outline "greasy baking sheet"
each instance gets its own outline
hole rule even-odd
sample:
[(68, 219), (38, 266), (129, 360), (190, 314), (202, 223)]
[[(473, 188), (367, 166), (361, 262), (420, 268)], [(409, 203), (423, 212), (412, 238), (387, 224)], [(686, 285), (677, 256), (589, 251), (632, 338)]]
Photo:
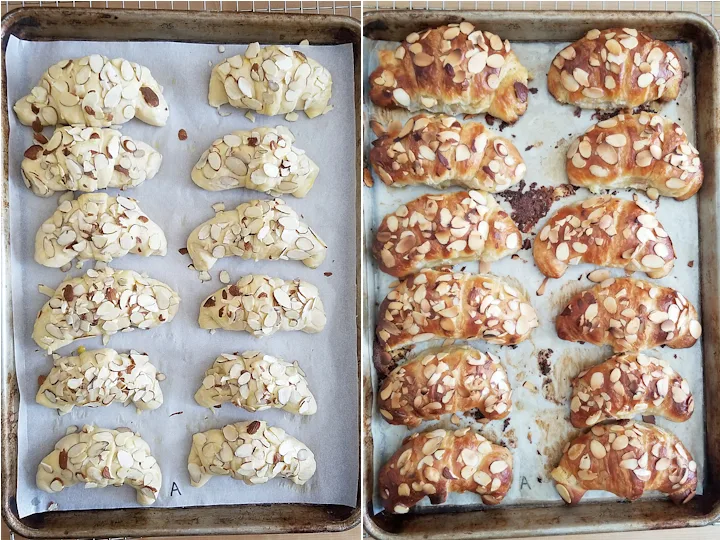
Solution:
[[(480, 423), (469, 416), (462, 416), (461, 426), (471, 425), (492, 439), (510, 447), (514, 456), (514, 481), (502, 505), (518, 505), (561, 502), (549, 473), (558, 462), (565, 443), (580, 432), (569, 423), (570, 380), (581, 370), (604, 361), (612, 354), (610, 348), (561, 341), (555, 333), (554, 319), (574, 293), (595, 285), (585, 277), (595, 267), (587, 264), (571, 266), (562, 278), (548, 281), (543, 295), (536, 295), (545, 278), (534, 265), (531, 249), (523, 249), (515, 259), (507, 258), (492, 264), (491, 273), (508, 278), (527, 294), (541, 321), (528, 340), (514, 348), (492, 345), (480, 340), (469, 342), (476, 348), (497, 354), (503, 361), (513, 388), (513, 410), (507, 420)], [(583, 110), (577, 115), (574, 107), (557, 103), (547, 90), (546, 73), (554, 55), (570, 43), (512, 42), (513, 49), (531, 74), (529, 104), (527, 111), (514, 126), (504, 126), (495, 118), (492, 130), (499, 130), (517, 146), (527, 164), (526, 185), (555, 186), (566, 184), (565, 153), (571, 141), (599, 120), (591, 118), (595, 111)], [(678, 258), (670, 275), (655, 282), (678, 289), (700, 310), (698, 217), (697, 198), (682, 202), (664, 198), (657, 203), (638, 193), (639, 200), (657, 208), (657, 217), (670, 234)], [(702, 345), (700, 339), (693, 348), (678, 350), (663, 348), (646, 352), (666, 360), (688, 380), (695, 397), (696, 410), (688, 422), (676, 424), (658, 417), (655, 422), (678, 435), (690, 450), (698, 464), (698, 494), (703, 492), (705, 450)], [(389, 188), (375, 175), (374, 187), (363, 192), (365, 243), (368, 254), (377, 227), (384, 216), (402, 204), (434, 190), (427, 187)], [(687, 132), (691, 141), (695, 141), (694, 67), (691, 45), (683, 42), (670, 42), (677, 52), (686, 75), (678, 100), (661, 106), (660, 113), (679, 122)], [(447, 416), (437, 422), (426, 422), (414, 430), (388, 424), (380, 416), (374, 402), (371, 426), (373, 439), (373, 470), (375, 475), (409, 434), (436, 426), (454, 428)], [(395, 279), (380, 272), (369, 254), (365, 266), (370, 316), (363, 337), (366, 347), (372, 347), (377, 309)], [(377, 108), (368, 100), (365, 104), (365, 157), (375, 136), (368, 126), (372, 117), (386, 124), (394, 120), (404, 123), (412, 114), (400, 110), (390, 111)], [(398, 43), (364, 40), (365, 94), (369, 88), (367, 77), (377, 66), (377, 49), (396, 48)], [(586, 189), (578, 189), (575, 194), (555, 202), (548, 213), (523, 237), (533, 242), (536, 234), (559, 208), (592, 196)], [(477, 495), (452, 493), (447, 502), (469, 508), (482, 506)], [(586, 493), (583, 501), (618, 499), (609, 493), (594, 491)], [(475, 273), (480, 272), (478, 263), (466, 263), (455, 268)], [(374, 510), (379, 513), (382, 507), (377, 491), (373, 495)], [(422, 512), (431, 506), (425, 498), (413, 511)], [(634, 192), (620, 190), (615, 195), (629, 200)], [(496, 199), (508, 212), (513, 209), (497, 194)], [(378, 387), (377, 373), (371, 368), (374, 390)], [(624, 270), (610, 269), (612, 276), (624, 276)], [(466, 121), (485, 121), (484, 114)], [(416, 347), (414, 353), (438, 342)], [(645, 274), (635, 273), (637, 279), (648, 279)], [(658, 493), (647, 493), (644, 498), (658, 497)]]
[[(36, 466), (70, 425), (93, 423), (105, 427), (128, 426), (139, 432), (149, 444), (163, 471), (163, 487), (155, 507), (258, 503), (356, 504), (358, 479), (357, 372), (355, 297), (355, 149), (352, 45), (304, 47), (300, 49), (329, 69), (333, 78), (332, 112), (309, 121), (302, 112), (297, 122), (290, 123), (281, 116), (268, 118), (257, 114), (254, 125), (237, 110), (225, 118), (207, 104), (207, 88), (212, 64), (244, 51), (244, 45), (227, 45), (221, 54), (216, 45), (171, 43), (29, 42), (11, 37), (7, 47), (8, 101), (10, 106), (33, 87), (47, 67), (60, 60), (95, 53), (131, 59), (148, 67), (163, 88), (171, 111), (168, 124), (161, 129), (133, 120), (119, 129), (159, 150), (165, 159), (157, 176), (125, 194), (138, 200), (142, 209), (163, 228), (168, 240), (168, 256), (147, 258), (130, 255), (110, 263), (117, 268), (130, 268), (165, 282), (179, 292), (182, 301), (175, 320), (156, 329), (113, 336), (108, 346), (124, 351), (134, 348), (146, 352), (168, 379), (162, 383), (164, 403), (158, 410), (136, 414), (134, 406), (75, 410), (63, 417), (34, 403), (38, 375), (47, 374), (53, 362), (30, 339), (34, 317), (47, 299), (36, 291), (39, 283), (55, 288), (67, 274), (38, 265), (33, 259), (34, 237), (39, 225), (56, 209), (58, 196), (39, 198), (26, 189), (19, 175), (23, 151), (32, 144), (32, 129), (19, 125), (13, 112), (8, 110), (12, 135), (9, 155), (13, 306), (17, 371), (21, 397), (17, 502), (20, 516), (46, 511), (53, 501), (60, 510), (136, 507), (135, 492), (129, 488), (86, 491), (79, 485), (51, 495), (35, 489)], [(244, 190), (209, 193), (197, 187), (190, 178), (191, 167), (213, 140), (234, 130), (286, 124), (296, 136), (296, 142), (320, 167), (319, 177), (306, 199), (285, 198), (330, 247), (326, 261), (316, 271), (294, 262), (253, 262), (229, 257), (218, 262), (210, 272), (213, 281), (201, 283), (188, 256), (179, 253), (194, 227), (213, 216), (212, 203), (223, 202), (228, 210), (249, 199), (269, 197), (261, 193)], [(214, 477), (204, 488), (190, 488), (187, 465), (192, 433), (251, 419), (266, 420), (302, 440), (314, 451), (318, 466), (315, 476), (302, 489), (281, 478), (253, 487), (227, 477)], [(201, 300), (223, 286), (217, 275), (227, 269), (233, 282), (248, 273), (262, 273), (287, 279), (302, 278), (319, 287), (329, 321), (321, 334), (279, 333), (259, 341), (245, 333), (217, 331), (213, 336), (196, 325)], [(254, 349), (300, 362), (318, 402), (318, 414), (302, 418), (277, 410), (250, 413), (227, 404), (215, 412), (202, 408), (192, 399), (206, 371), (219, 353)], [(68, 355), (78, 347), (101, 348), (100, 338), (77, 342), (59, 351)], [(72, 268), (69, 274), (76, 277), (92, 266), (88, 261), (83, 270)], [(188, 132), (187, 141), (177, 139), (180, 128)]]

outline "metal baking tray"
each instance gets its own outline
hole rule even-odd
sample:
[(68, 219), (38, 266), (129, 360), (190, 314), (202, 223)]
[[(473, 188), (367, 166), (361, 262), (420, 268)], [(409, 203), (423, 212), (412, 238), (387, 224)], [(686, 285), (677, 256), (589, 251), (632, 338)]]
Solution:
[[(27, 538), (84, 538), (195, 535), (294, 533), (341, 531), (354, 527), (360, 520), (360, 484), (356, 506), (288, 504), (256, 504), (177, 508), (155, 508), (50, 512), (19, 518), (15, 501), (17, 481), (17, 422), (19, 395), (15, 372), (16, 359), (14, 355), (9, 227), (10, 221), (8, 157), (9, 137), (6, 64), (4, 55), (10, 35), (26, 40), (169, 41), (196, 43), (264, 43), (295, 44), (308, 37), (312, 45), (353, 43), (354, 56), (354, 89), (356, 112), (360, 114), (361, 79), (360, 52), (361, 31), (359, 22), (347, 16), (153, 10), (151, 14), (141, 10), (101, 9), (65, 9), (28, 7), (9, 12), (2, 19), (3, 180), (0, 195), (2, 246), (0, 252), (0, 352), (2, 360), (1, 434), (2, 438), (2, 515), (11, 529)], [(356, 227), (360, 230), (360, 185), (361, 128), (359, 121), (356, 125)], [(361, 272), (360, 259), (361, 241), (359, 235), (356, 246), (358, 257), (356, 276), (356, 318), (358, 322), (358, 352), (360, 348), (359, 325), (361, 312), (360, 281)], [(360, 353), (356, 358), (360, 374)]]
[[(596, 501), (569, 507), (562, 503), (474, 508), (446, 505), (402, 515), (373, 512), (374, 483), (377, 471), (373, 470), (373, 438), (370, 426), (373, 412), (372, 351), (376, 305), (366, 305), (363, 313), (364, 463), (363, 519), (366, 532), (379, 539), (406, 538), (467, 539), (472, 538), (507, 538), (555, 534), (559, 535), (641, 530), (708, 525), (720, 517), (720, 258), (720, 102), (720, 36), (706, 19), (691, 13), (558, 11), (370, 11), (364, 14), (364, 39), (400, 41), (411, 32), (425, 28), (465, 20), (496, 33), (513, 42), (573, 42), (593, 28), (630, 27), (641, 29), (662, 40), (687, 42), (692, 45), (695, 64), (696, 140), (705, 168), (705, 183), (698, 197), (700, 252), (700, 286), (702, 305), (706, 447), (706, 472), (702, 495), (681, 507), (664, 500), (641, 500), (630, 504)], [(365, 217), (365, 288), (369, 290), (373, 264), (369, 255), (372, 235)], [(365, 213), (370, 214), (366, 202)]]

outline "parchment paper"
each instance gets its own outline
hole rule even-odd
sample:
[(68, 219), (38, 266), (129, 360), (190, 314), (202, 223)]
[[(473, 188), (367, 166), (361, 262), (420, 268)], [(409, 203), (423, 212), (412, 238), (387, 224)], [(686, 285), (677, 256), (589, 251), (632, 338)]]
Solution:
[[(535, 295), (544, 278), (534, 263), (531, 250), (520, 250), (518, 259), (507, 258), (492, 264), (491, 273), (508, 278), (525, 292), (539, 315), (540, 325), (527, 340), (514, 348), (492, 345), (480, 340), (469, 342), (473, 347), (499, 355), (506, 369), (513, 388), (513, 409), (508, 420), (481, 423), (464, 416), (460, 426), (471, 425), (490, 438), (511, 448), (514, 458), (514, 477), (511, 489), (502, 504), (515, 505), (562, 502), (548, 473), (556, 466), (565, 443), (579, 433), (569, 422), (570, 381), (582, 370), (602, 362), (613, 354), (610, 348), (567, 342), (557, 338), (554, 320), (573, 294), (595, 285), (585, 277), (596, 267), (586, 264), (571, 266), (561, 279), (549, 280), (542, 296)], [(513, 49), (534, 78), (527, 85), (538, 90), (530, 94), (528, 110), (515, 125), (504, 127), (501, 133), (515, 144), (527, 164), (526, 185), (555, 186), (567, 183), (565, 155), (571, 141), (598, 121), (591, 118), (595, 111), (583, 110), (577, 118), (572, 106), (558, 104), (547, 89), (546, 73), (553, 57), (569, 43), (512, 43)], [(655, 282), (680, 290), (700, 311), (697, 197), (681, 202), (662, 196), (655, 214), (672, 238), (677, 257), (675, 266), (670, 275)], [(680, 436), (698, 463), (698, 492), (702, 493), (705, 460), (702, 344), (700, 339), (693, 348), (678, 350), (664, 348), (645, 352), (665, 359), (688, 380), (695, 397), (696, 411), (687, 423), (674, 423), (658, 417), (656, 423)], [(434, 190), (424, 187), (389, 188), (375, 176), (374, 188), (364, 192), (366, 247), (369, 251), (374, 232), (384, 216), (402, 204)], [(680, 122), (691, 140), (695, 141), (694, 77), (691, 45), (675, 41), (674, 47), (687, 74), (677, 101), (664, 104), (659, 113)], [(437, 426), (454, 429), (447, 416), (438, 422), (425, 422), (415, 430), (389, 424), (379, 415), (375, 402), (372, 426), (375, 474), (399, 447), (405, 436)], [(366, 264), (370, 320), (364, 337), (366, 345), (372, 343), (377, 308), (395, 279), (379, 271), (370, 259)], [(373, 116), (385, 123), (396, 118), (404, 123), (412, 114), (402, 111), (389, 111), (374, 107), (370, 101), (365, 100), (365, 152), (375, 136), (369, 128), (369, 119)], [(578, 189), (575, 195), (555, 202), (546, 216), (525, 237), (533, 241), (548, 219), (563, 206), (591, 197), (587, 189)], [(396, 48), (398, 43), (366, 40), (364, 50), (367, 75), (377, 67), (377, 49)], [(447, 504), (482, 507), (477, 495), (452, 493)], [(591, 491), (582, 499), (585, 503), (597, 499), (618, 499), (607, 492)], [(551, 370), (547, 376), (541, 373), (538, 362), (541, 356), (548, 358)], [(480, 271), (476, 262), (456, 266), (474, 274)], [(619, 190), (613, 194), (630, 200), (634, 191)], [(425, 498), (414, 511), (428, 511), (429, 501)], [(638, 198), (654, 207), (658, 204), (638, 192)], [(374, 502), (376, 512), (383, 509), (376, 490)], [(497, 194), (495, 198), (508, 212), (512, 208)], [(624, 276), (622, 269), (610, 269), (612, 276)], [(414, 352), (439, 343), (435, 341), (416, 348)], [(376, 372), (371, 368), (375, 391), (378, 383)], [(468, 120), (459, 120), (484, 122), (484, 114)], [(635, 273), (633, 277), (647, 280), (645, 273)], [(501, 122), (496, 119), (492, 128), (497, 132)], [(644, 498), (658, 497), (658, 493), (646, 493)]]
[[(53, 500), (60, 510), (137, 507), (132, 488), (85, 490), (79, 485), (51, 495), (35, 488), (36, 467), (70, 425), (91, 423), (110, 428), (125, 425), (139, 432), (149, 444), (163, 471), (163, 486), (155, 506), (186, 506), (255, 503), (306, 503), (356, 505), (359, 454), (355, 290), (355, 119), (352, 45), (304, 47), (300, 49), (329, 69), (333, 79), (332, 112), (309, 121), (303, 112), (297, 122), (258, 115), (254, 125), (237, 109), (225, 118), (206, 103), (211, 64), (244, 51), (246, 46), (228, 45), (222, 54), (216, 45), (166, 43), (27, 42), (11, 37), (7, 49), (8, 99), (10, 107), (36, 84), (44, 71), (55, 62), (94, 53), (127, 58), (147, 66), (162, 86), (171, 111), (168, 125), (159, 129), (134, 120), (121, 127), (122, 132), (152, 145), (164, 155), (158, 176), (124, 193), (138, 200), (141, 208), (163, 228), (168, 240), (167, 256), (146, 258), (130, 255), (112, 262), (111, 266), (143, 272), (172, 286), (182, 298), (176, 319), (156, 329), (113, 335), (108, 346), (124, 352), (132, 348), (146, 352), (168, 379), (162, 384), (164, 403), (159, 409), (137, 415), (134, 408), (115, 405), (101, 409), (77, 408), (64, 417), (34, 403), (38, 376), (48, 372), (53, 362), (31, 339), (33, 320), (47, 298), (36, 291), (39, 283), (55, 288), (66, 277), (61, 271), (42, 267), (33, 261), (34, 238), (39, 225), (56, 210), (58, 195), (45, 199), (35, 196), (24, 185), (19, 172), (24, 150), (31, 145), (32, 129), (20, 125), (11, 109), (9, 113), (11, 129), (10, 166), (12, 267), (15, 353), (20, 390), (18, 509), (20, 516), (46, 511)], [(211, 269), (211, 282), (201, 283), (188, 256), (179, 254), (193, 228), (213, 216), (212, 204), (223, 201), (228, 210), (245, 201), (269, 196), (245, 189), (211, 193), (198, 188), (190, 178), (191, 167), (213, 140), (234, 130), (286, 124), (296, 136), (296, 142), (320, 167), (320, 175), (306, 199), (284, 198), (330, 247), (325, 262), (314, 271), (295, 261), (252, 262), (235, 257), (223, 259)], [(203, 488), (190, 487), (187, 464), (192, 434), (239, 420), (263, 419), (305, 442), (315, 453), (317, 473), (302, 489), (281, 478), (253, 487), (227, 477), (215, 477)], [(258, 341), (246, 333), (201, 330), (196, 322), (201, 300), (223, 286), (217, 275), (227, 269), (233, 282), (248, 273), (264, 273), (286, 279), (303, 278), (319, 287), (329, 321), (323, 332), (315, 335), (281, 332)], [(254, 349), (299, 362), (318, 401), (318, 413), (306, 419), (276, 409), (252, 414), (227, 403), (215, 413), (196, 404), (193, 397), (206, 371), (220, 353)], [(69, 355), (79, 346), (102, 348), (101, 338), (80, 341), (59, 351)], [(89, 261), (83, 271), (73, 268), (69, 273), (77, 277), (93, 265)], [(177, 132), (185, 128), (189, 139), (180, 142)]]

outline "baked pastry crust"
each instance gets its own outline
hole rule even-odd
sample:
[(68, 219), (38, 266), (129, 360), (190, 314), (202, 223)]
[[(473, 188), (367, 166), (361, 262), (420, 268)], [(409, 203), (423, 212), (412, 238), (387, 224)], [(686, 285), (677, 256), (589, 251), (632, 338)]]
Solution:
[(468, 491), (477, 493), (485, 504), (492, 505), (500, 503), (510, 489), (513, 473), (513, 456), (507, 448), (492, 443), (478, 433), (467, 427), (453, 431), (438, 429), (416, 433), (405, 439), (404, 443), (383, 466), (378, 475), (379, 492), (384, 508), (390, 512), (400, 514), (407, 513), (411, 507), (427, 496), (432, 504), (443, 504), (450, 492), (462, 493)]
[(300, 216), (281, 199), (272, 200), (254, 200), (241, 204), (233, 210), (219, 211), (214, 217), (195, 228), (188, 239), (187, 248), (196, 270), (206, 271), (213, 267), (219, 258), (236, 255), (244, 259), (259, 260), (297, 260), (311, 268), (316, 268), (324, 261), (327, 250), (327, 246), (308, 225), (300, 220)]
[(139, 410), (152, 410), (157, 408), (164, 402), (156, 367), (150, 363), (148, 356), (133, 350), (128, 354), (121, 354), (112, 349), (99, 349), (80, 352), (77, 356), (62, 357), (54, 355), (54, 364), (49, 374), (44, 377), (36, 396), (36, 402), (46, 407), (58, 410), (61, 415), (70, 412), (75, 406), (84, 407), (101, 407), (116, 403), (127, 405), (131, 403)]
[(492, 262), (517, 252), (522, 244), (522, 235), (512, 219), (490, 195), (477, 191), (424, 195), (399, 207), (395, 212), (386, 216), (378, 228), (372, 250), (380, 268), (384, 272), (397, 277), (404, 277), (421, 269), (476, 260)]
[(489, 420), (503, 419), (509, 414), (512, 406), (512, 394), (506, 370), (496, 355), (481, 352), (468, 345), (427, 350), (391, 372), (380, 386), (378, 408), (383, 418), (391, 424), (405, 425), (409, 428), (417, 427), (423, 420), (435, 420), (446, 414), (469, 411), (476, 408)]
[(462, 113), (471, 114), (487, 113), (512, 124), (526, 111), (528, 96), (528, 72), (511, 49), (509, 42), (490, 32), (477, 29), (469, 22), (461, 22), (410, 33), (396, 50), (378, 50), (379, 66), (370, 76), (370, 98), (374, 104), (383, 107), (401, 107), (412, 111), (425, 110), (453, 115)]
[(147, 257), (154, 255), (165, 256), (167, 249), (167, 243), (165, 235), (158, 225), (147, 217), (134, 199), (123, 197), (111, 197), (103, 193), (83, 194), (76, 199), (62, 202), (52, 216), (44, 222), (35, 237), (35, 261), (45, 266), (59, 268), (77, 258), (81, 261), (92, 259), (107, 262), (130, 253)]
[(495, 193), (506, 190), (524, 177), (527, 169), (520, 154), (511, 141), (492, 132), (482, 124), (475, 122), (462, 123), (452, 116), (419, 114), (409, 119), (398, 133), (386, 133), (374, 141), (369, 156), (370, 164), (384, 183), (396, 187), (422, 184), (441, 189), (454, 185)]
[(644, 492), (657, 490), (669, 495), (670, 499), (677, 504), (688, 502), (695, 494), (697, 486), (697, 465), (688, 450), (675, 435), (655, 425), (625, 420), (618, 423), (599, 425), (568, 443), (558, 466), (550, 473), (556, 484), (556, 489), (566, 503), (576, 505), (588, 490), (604, 490), (631, 501), (639, 498)]
[(116, 270), (110, 267), (99, 269), (89, 269), (83, 277), (70, 278), (61, 283), (53, 295), (43, 307), (36, 318), (32, 336), (36, 343), (49, 354), (62, 347), (80, 339), (102, 335), (104, 341), (117, 332), (153, 328), (172, 320), (177, 312), (180, 300), (179, 295), (165, 283), (144, 276), (131, 270)]
[(91, 192), (107, 188), (125, 189), (136, 186), (156, 175), (162, 162), (162, 156), (146, 143), (134, 140), (114, 129), (73, 126), (57, 128), (48, 141), (40, 134), (35, 137), (46, 142), (34, 144), (26, 150), (21, 165), (21, 172), (25, 185), (38, 196), (49, 197), (56, 192), (71, 191)]
[(13, 108), (22, 124), (35, 127), (37, 131), (42, 131), (42, 126), (67, 125), (79, 125), (101, 127), (123, 124), (134, 117), (153, 126), (164, 126), (169, 116), (169, 109), (162, 92), (162, 88), (152, 76), (148, 68), (121, 58), (111, 59), (97, 54), (70, 60), (63, 60), (50, 67), (30, 93), (17, 101)]
[(525, 341), (538, 324), (537, 315), (525, 295), (500, 277), (448, 271), (423, 270), (399, 283), (387, 296), (380, 307), (376, 331), (378, 350), (375, 355), (375, 366), (381, 374), (388, 374), (394, 362), (390, 353), (410, 345), (434, 339), (481, 339), (498, 345), (511, 345)]
[(213, 142), (212, 146), (202, 154), (192, 171), (191, 176), (194, 183), (205, 190), (220, 191), (237, 188), (244, 188), (262, 192), (275, 196), (292, 195), (296, 197), (305, 197), (313, 185), (319, 171), (318, 166), (308, 158), (304, 151), (294, 146), (295, 137), (285, 126), (278, 126), (274, 128), (257, 128), (247, 131), (235, 131)]
[(193, 435), (191, 451), (188, 458), (188, 469), (192, 487), (201, 487), (214, 475), (228, 475), (249, 485), (262, 484), (276, 477), (286, 478), (298, 485), (303, 485), (315, 474), (316, 464), (313, 452), (304, 444), (281, 429), (258, 420), (249, 422), (239, 422), (227, 425), (220, 429), (213, 429)]
[(704, 175), (697, 149), (690, 143), (686, 134), (676, 122), (656, 114), (642, 112), (636, 115), (622, 114), (598, 123), (573, 142), (568, 150), (566, 167), (569, 180), (574, 185), (588, 188), (594, 193), (602, 189), (629, 188), (647, 191), (649, 195), (655, 198), (659, 195), (673, 197), (678, 200), (686, 200), (695, 194), (701, 187)]
[(127, 428), (109, 429), (100, 428), (92, 425), (84, 425), (82, 430), (70, 433), (57, 442), (53, 451), (44, 458), (39, 465), (36, 476), (36, 483), (38, 488), (49, 493), (55, 493), (79, 483), (85, 483), (87, 487), (103, 488), (113, 486), (129, 485), (137, 491), (137, 502), (143, 505), (151, 505), (156, 501), (162, 482), (162, 475), (159, 465), (152, 455), (147, 442)]
[(642, 351), (665, 345), (675, 349), (692, 347), (703, 332), (694, 306), (679, 292), (671, 288), (631, 278), (610, 278), (592, 288), (576, 294), (556, 319), (556, 330), (560, 338), (569, 341), (578, 341), (599, 345), (610, 345), (615, 352)]
[(678, 95), (683, 76), (677, 53), (666, 43), (654, 39), (646, 33), (629, 28), (613, 28), (604, 30), (592, 29), (581, 39), (559, 52), (553, 61), (548, 74), (548, 90), (560, 103), (567, 103), (584, 108), (607, 109), (632, 108), (654, 100), (673, 101)]
[(226, 103), (238, 108), (247, 109), (269, 116), (288, 113), (298, 110), (304, 111), (310, 119), (329, 111), (332, 107), (328, 105), (331, 96), (332, 78), (329, 71), (318, 63), (301, 52), (282, 45), (260, 47), (258, 43), (251, 43), (243, 54), (229, 58), (214, 67), (211, 74), (208, 99), (211, 106), (218, 107)]
[(628, 272), (641, 271), (653, 278), (662, 278), (671, 272), (676, 257), (670, 237), (653, 213), (634, 202), (603, 195), (564, 207), (551, 217), (534, 242), (533, 249), (534, 260), (539, 270), (545, 275), (552, 278), (562, 277), (569, 265), (588, 263), (600, 266), (625, 268)]
[(243, 277), (236, 283), (219, 290), (202, 302), (198, 321), (200, 328), (213, 330), (217, 328), (236, 331), (245, 331), (256, 337), (262, 337), (271, 335), (278, 331), (302, 331), (308, 333), (319, 333), (326, 325), (326, 314), (316, 286), (298, 279), (287, 281), (262, 275), (251, 275)]
[(309, 388), (305, 374), (296, 361), (292, 363), (257, 351), (246, 351), (241, 354), (221, 354), (214, 362), (211, 368), (206, 371), (201, 387), (195, 394), (195, 400), (201, 406), (210, 408), (219, 407), (224, 403), (229, 402), (250, 412), (255, 412), (273, 408), (283, 409), (294, 414), (311, 415), (317, 411), (317, 403)]
[(580, 373), (572, 382), (572, 391), (570, 420), (574, 427), (583, 428), (608, 420), (629, 419), (641, 414), (659, 416), (678, 422), (688, 421), (694, 410), (694, 399), (687, 381), (678, 373), (672, 369), (667, 361), (637, 353), (623, 353), (613, 356), (602, 363)]

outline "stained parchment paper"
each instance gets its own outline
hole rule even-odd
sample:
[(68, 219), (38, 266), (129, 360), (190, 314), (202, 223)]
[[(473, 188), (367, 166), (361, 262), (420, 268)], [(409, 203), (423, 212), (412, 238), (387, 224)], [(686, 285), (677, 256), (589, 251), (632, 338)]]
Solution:
[[(71, 425), (90, 423), (109, 428), (127, 426), (139, 432), (149, 444), (163, 471), (163, 485), (155, 507), (255, 503), (305, 503), (355, 505), (358, 481), (358, 412), (355, 292), (356, 244), (355, 217), (355, 122), (352, 45), (301, 47), (303, 52), (329, 69), (333, 79), (332, 112), (311, 120), (300, 111), (298, 122), (258, 115), (254, 124), (239, 110), (224, 118), (206, 102), (211, 65), (245, 50), (244, 45), (228, 45), (222, 54), (216, 45), (169, 43), (28, 42), (11, 37), (7, 47), (8, 99), (10, 107), (36, 84), (44, 71), (56, 61), (96, 53), (130, 59), (148, 67), (163, 89), (171, 111), (167, 126), (158, 129), (134, 120), (120, 127), (122, 132), (154, 146), (164, 157), (158, 176), (123, 193), (138, 200), (140, 207), (163, 228), (168, 240), (167, 256), (146, 258), (130, 255), (113, 261), (110, 266), (137, 270), (171, 285), (182, 297), (176, 319), (156, 329), (113, 335), (108, 346), (120, 351), (143, 350), (168, 378), (161, 384), (165, 401), (159, 409), (137, 414), (134, 407), (114, 405), (100, 409), (76, 408), (64, 417), (35, 403), (38, 376), (49, 372), (53, 362), (31, 339), (34, 318), (48, 298), (37, 292), (38, 283), (56, 288), (67, 274), (41, 266), (33, 260), (34, 238), (40, 224), (56, 210), (58, 195), (46, 199), (35, 196), (23, 183), (19, 171), (24, 150), (32, 144), (32, 129), (20, 125), (10, 109), (11, 260), (16, 362), (20, 391), (18, 505), (20, 517), (47, 510), (52, 501), (62, 510), (137, 507), (132, 488), (84, 490), (81, 484), (52, 495), (35, 488), (36, 466)], [(193, 228), (215, 215), (211, 205), (222, 201), (228, 210), (247, 200), (269, 197), (263, 193), (247, 190), (208, 192), (197, 187), (190, 178), (191, 168), (212, 141), (234, 130), (286, 124), (296, 136), (296, 142), (320, 167), (320, 175), (306, 199), (284, 198), (329, 246), (326, 261), (315, 271), (295, 261), (252, 262), (233, 257), (222, 259), (211, 270), (212, 281), (201, 283), (195, 270), (188, 269), (190, 258), (179, 253)], [(203, 488), (190, 487), (187, 464), (192, 434), (237, 421), (259, 419), (280, 427), (307, 444), (314, 451), (318, 472), (302, 489), (281, 478), (253, 487), (227, 477), (215, 477)], [(246, 333), (200, 330), (197, 320), (201, 300), (223, 286), (218, 274), (227, 269), (233, 282), (249, 273), (262, 273), (287, 279), (302, 278), (319, 287), (329, 322), (322, 333), (282, 332), (259, 340)], [(301, 364), (318, 401), (318, 413), (304, 418), (276, 410), (250, 413), (229, 404), (214, 412), (197, 405), (192, 397), (219, 353), (257, 349)], [(82, 345), (89, 349), (103, 347), (100, 338), (76, 342), (58, 351), (66, 356)], [(69, 274), (77, 277), (93, 265), (88, 261), (82, 271), (73, 267)], [(178, 139), (180, 128), (189, 133), (186, 142)]]
[[(471, 425), (493, 440), (508, 446), (514, 455), (514, 480), (502, 505), (519, 505), (561, 501), (549, 474), (559, 461), (564, 444), (582, 431), (573, 428), (569, 421), (570, 381), (583, 369), (600, 363), (613, 354), (610, 348), (567, 342), (557, 337), (553, 320), (575, 293), (595, 285), (585, 276), (596, 267), (586, 264), (571, 266), (562, 278), (548, 281), (543, 296), (535, 294), (545, 278), (534, 264), (531, 248), (519, 251), (519, 259), (506, 258), (491, 265), (490, 273), (507, 278), (525, 292), (539, 315), (540, 325), (527, 340), (515, 348), (492, 345), (480, 340), (468, 342), (474, 347), (498, 355), (506, 368), (513, 390), (513, 409), (508, 419), (481, 423), (464, 415), (460, 426)], [(527, 165), (526, 185), (557, 186), (568, 182), (565, 167), (566, 151), (572, 140), (597, 122), (593, 110), (582, 110), (577, 117), (573, 106), (558, 104), (547, 89), (547, 71), (554, 56), (570, 43), (512, 42), (514, 50), (533, 78), (527, 86), (538, 91), (530, 94), (527, 111), (515, 125), (503, 127), (502, 132), (519, 150)], [(667, 277), (653, 281), (679, 290), (700, 310), (697, 197), (681, 202), (663, 196), (657, 203), (638, 192), (641, 201), (657, 208), (656, 216), (671, 236), (677, 257), (674, 269)], [(693, 348), (677, 350), (663, 348), (644, 352), (665, 359), (687, 379), (695, 397), (695, 412), (687, 423), (674, 423), (658, 417), (656, 423), (680, 436), (698, 463), (698, 493), (702, 493), (704, 474), (704, 417), (702, 344), (700, 339)], [(433, 190), (425, 186), (389, 188), (375, 175), (374, 187), (364, 192), (364, 223), (368, 253), (374, 234), (383, 217), (405, 203)], [(675, 120), (686, 130), (691, 141), (695, 140), (694, 72), (691, 45), (680, 42), (670, 42), (677, 52), (686, 75), (678, 101), (663, 104), (659, 114)], [(388, 424), (379, 414), (375, 402), (372, 426), (374, 449), (373, 462), (375, 474), (400, 446), (404, 438), (414, 432), (437, 427), (455, 428), (446, 416), (438, 422), (425, 422), (414, 430)], [(364, 337), (367, 347), (372, 345), (377, 309), (395, 278), (380, 272), (370, 255), (365, 265), (370, 317)], [(394, 120), (405, 122), (412, 114), (405, 111), (389, 111), (365, 101), (365, 155), (376, 135), (368, 128), (372, 116), (384, 123)], [(558, 200), (525, 238), (532, 242), (550, 217), (563, 206), (592, 197), (587, 189), (578, 189), (575, 195)], [(364, 50), (366, 96), (368, 88), (367, 76), (377, 67), (377, 49), (396, 48), (398, 43), (366, 40)], [(447, 504), (482, 507), (477, 495), (452, 493)], [(599, 499), (618, 499), (607, 492), (591, 491), (584, 496), (583, 502)], [(480, 272), (478, 263), (467, 263), (455, 267), (473, 273)], [(633, 190), (612, 191), (618, 197), (631, 199)], [(375, 512), (383, 509), (376, 489), (374, 496)], [(540, 368), (541, 359), (546, 359), (550, 370), (545, 375)], [(427, 510), (430, 504), (425, 498), (414, 511)], [(494, 197), (508, 212), (512, 209), (499, 195)], [(485, 122), (485, 114), (470, 119), (461, 121)], [(610, 269), (612, 276), (624, 276), (623, 269)], [(370, 367), (375, 390), (379, 382), (374, 369)], [(413, 353), (439, 343), (435, 341), (416, 348)], [(492, 129), (498, 132), (501, 122), (495, 118)], [(648, 280), (646, 274), (637, 272), (633, 277)], [(658, 497), (659, 493), (646, 493), (644, 498)]]

